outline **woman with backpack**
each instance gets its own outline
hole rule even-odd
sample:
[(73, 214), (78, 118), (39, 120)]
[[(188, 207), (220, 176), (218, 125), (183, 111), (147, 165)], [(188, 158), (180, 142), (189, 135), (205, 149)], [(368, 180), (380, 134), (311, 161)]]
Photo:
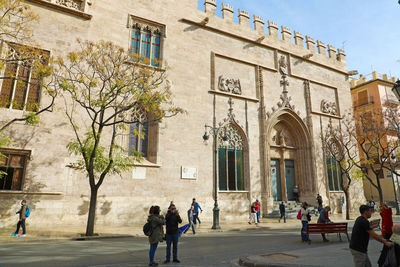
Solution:
[(147, 222), (151, 225), (151, 230), (149, 236), (150, 249), (149, 254), (150, 261), (149, 266), (159, 266), (157, 265), (159, 264), (154, 262), (154, 258), (158, 245), (158, 243), (163, 241), (164, 234), (163, 230), (163, 226), (165, 221), (163, 216), (161, 215), (160, 214), (160, 207), (158, 206), (152, 206), (150, 209), (148, 218)]
[(307, 233), (307, 226), (309, 221), (311, 221), (311, 217), (310, 213), (308, 209), (308, 203), (306, 202), (304, 202), (300, 211), (299, 210), (298, 218), (300, 217), (302, 223), (302, 227), (301, 232), (302, 241), (305, 242), (311, 243), (311, 239), (310, 241), (309, 236)]

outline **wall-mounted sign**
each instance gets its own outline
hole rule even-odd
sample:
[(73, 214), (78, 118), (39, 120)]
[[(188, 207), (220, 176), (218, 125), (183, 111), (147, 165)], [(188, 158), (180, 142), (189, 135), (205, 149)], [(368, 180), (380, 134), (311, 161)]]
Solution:
[(132, 178), (135, 179), (146, 179), (146, 168), (142, 167), (134, 167), (132, 171)]
[(184, 179), (197, 179), (197, 169), (196, 167), (192, 167), (182, 166), (181, 169), (181, 178)]

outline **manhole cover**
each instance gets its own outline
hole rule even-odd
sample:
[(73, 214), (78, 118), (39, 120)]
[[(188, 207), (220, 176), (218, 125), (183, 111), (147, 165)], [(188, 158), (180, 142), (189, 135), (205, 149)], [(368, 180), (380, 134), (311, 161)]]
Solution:
[(274, 253), (276, 254), (261, 255), (264, 257), (268, 259), (271, 259), (275, 261), (282, 261), (293, 260), (298, 258), (298, 256), (291, 255), (282, 253)]

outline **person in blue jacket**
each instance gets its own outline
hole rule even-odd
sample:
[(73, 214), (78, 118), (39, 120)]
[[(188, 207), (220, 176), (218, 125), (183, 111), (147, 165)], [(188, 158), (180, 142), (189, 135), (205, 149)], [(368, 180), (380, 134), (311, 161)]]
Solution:
[(193, 198), (192, 205), (194, 207), (193, 214), (193, 221), (196, 226), (196, 221), (198, 221), (200, 225), (201, 223), (201, 222), (199, 218), (199, 209), (202, 213), (202, 210), (198, 202), (197, 203), (195, 198)]

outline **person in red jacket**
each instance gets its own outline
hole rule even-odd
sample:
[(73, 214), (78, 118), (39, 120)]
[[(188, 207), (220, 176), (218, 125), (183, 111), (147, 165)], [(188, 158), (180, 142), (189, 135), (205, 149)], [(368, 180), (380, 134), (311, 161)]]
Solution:
[(392, 209), (388, 207), (385, 203), (380, 203), (380, 211), (381, 209), (380, 215), (382, 219), (382, 236), (388, 241), (393, 233), (392, 229), (393, 225), (392, 214)]

